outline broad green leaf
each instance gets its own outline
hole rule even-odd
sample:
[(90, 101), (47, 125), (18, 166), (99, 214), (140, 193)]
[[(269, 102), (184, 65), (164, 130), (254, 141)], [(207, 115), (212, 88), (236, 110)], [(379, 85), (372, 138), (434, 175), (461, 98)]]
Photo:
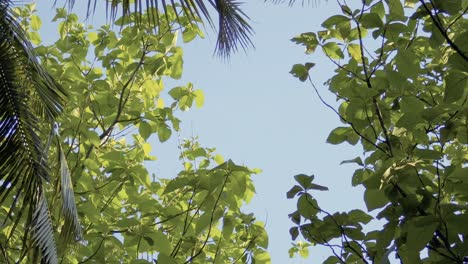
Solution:
[(322, 23), (322, 27), (329, 29), (333, 27), (334, 26), (341, 24), (339, 23), (347, 22), (351, 19), (347, 17), (342, 15), (335, 15), (330, 17)]
[(316, 190), (324, 191), (328, 191), (329, 190), (328, 187), (322, 186), (317, 184), (311, 183), (309, 187), (309, 189)]
[(195, 103), (198, 108), (201, 108), (203, 106), (204, 102), (204, 95), (202, 90), (196, 90), (192, 93), (195, 95)]
[(337, 127), (339, 128), (335, 128), (332, 132), (331, 131), (326, 141), (331, 144), (339, 144), (345, 141), (348, 137), (349, 127)]
[(350, 221), (355, 222), (367, 224), (368, 223), (373, 219), (373, 217), (358, 209), (354, 209), (348, 213), (349, 219)]
[(160, 231), (153, 231), (152, 233), (146, 234), (147, 236), (151, 237), (154, 242), (153, 248), (154, 247), (159, 253), (160, 254), (170, 254), (172, 250), (172, 246), (170, 240), (168, 240), (167, 235)]
[(299, 183), (302, 188), (307, 189), (308, 189), (310, 185), (314, 179), (315, 176), (313, 175), (308, 176), (308, 175), (303, 174), (299, 174), (294, 176), (295, 180)]
[(297, 240), (295, 239), (297, 238), (299, 234), (299, 230), (298, 227), (294, 227), (290, 228), (289, 232), (291, 236), (292, 241), (293, 240)]
[(30, 40), (34, 45), (38, 45), (41, 44), (42, 40), (41, 37), (38, 32), (28, 32), (28, 36)]
[(182, 75), (183, 67), (182, 50), (179, 48), (178, 48), (176, 53), (170, 57), (168, 61), (172, 64), (171, 65), (170, 77), (174, 79), (180, 79)]
[(457, 101), (463, 98), (467, 95), (468, 87), (468, 75), (457, 71), (453, 71), (448, 73), (445, 79), (446, 81), (445, 86), (444, 101), (447, 103), (452, 103)]
[(183, 41), (185, 43), (187, 43), (193, 40), (197, 35), (196, 31), (191, 28), (192, 27), (188, 27), (184, 29), (182, 33)]
[(334, 42), (328, 42), (322, 46), (323, 51), (326, 55), (327, 56), (333, 59), (342, 59), (344, 56), (342, 51), (338, 44)]
[(35, 15), (32, 15), (31, 18), (30, 25), (32, 29), (32, 30), (36, 31), (40, 29), (42, 24), (42, 22), (39, 16)]
[(348, 45), (348, 51), (351, 57), (357, 61), (359, 63), (361, 63), (362, 59), (361, 51), (360, 49), (360, 45), (352, 43)]
[(414, 152), (414, 156), (419, 158), (422, 159), (437, 160), (442, 158), (443, 154), (442, 152), (428, 149), (415, 149)]
[(362, 166), (364, 165), (361, 158), (360, 157), (356, 157), (356, 158), (349, 160), (345, 160), (340, 163), (340, 165), (350, 163), (356, 163), (358, 165)]
[(311, 32), (307, 32), (309, 33), (303, 33), (298, 36), (291, 39), (291, 41), (296, 42), (294, 43), (300, 44), (306, 46), (306, 53), (313, 53), (318, 45), (319, 44), (317, 38), (316, 34)]
[(400, 108), (403, 112), (410, 113), (418, 113), (424, 110), (425, 109), (425, 105), (423, 101), (420, 100), (415, 97), (409, 96), (404, 96), (399, 103)]
[(158, 138), (160, 142), (164, 142), (168, 140), (170, 137), (172, 133), (171, 129), (165, 124), (163, 123), (158, 126)]
[(269, 241), (268, 235), (264, 229), (262, 229), (258, 235), (257, 238), (257, 244), (261, 247), (265, 249), (269, 248), (268, 247)]
[(160, 253), (159, 255), (158, 253), (157, 263), (160, 264), (177, 264), (176, 260), (168, 254)]
[(214, 158), (215, 162), (219, 165), (225, 162), (223, 156), (219, 154), (216, 154)]
[(385, 195), (383, 191), (376, 189), (366, 189), (364, 195), (364, 199), (368, 210), (371, 211), (375, 209), (380, 208), (384, 206), (388, 203), (388, 200)]
[(224, 238), (225, 239), (229, 239), (233, 232), (234, 228), (234, 223), (232, 217), (226, 216), (223, 219), (223, 223), (222, 234)]
[(262, 252), (256, 253), (254, 255), (254, 259), (256, 264), (267, 264), (271, 263), (271, 260), (270, 256), (267, 252), (263, 251)]
[(151, 125), (144, 121), (143, 121), (139, 123), (139, 132), (143, 139), (147, 140), (150, 136), (152, 133), (152, 129)]
[(410, 77), (415, 77), (420, 71), (420, 58), (413, 52), (406, 50), (399, 52), (396, 57), (396, 65), (399, 71)]
[(466, 225), (466, 221), (468, 221), (468, 215), (465, 213), (461, 214), (453, 214), (446, 218), (447, 222), (448, 225), (452, 227), (452, 232), (454, 231), (459, 234), (468, 235), (468, 226)]
[(453, 171), (453, 172), (449, 174), (448, 178), (452, 180), (468, 181), (468, 168), (463, 168), (459, 167), (454, 170)]
[(303, 191), (303, 188), (299, 187), (301, 186), (296, 185), (294, 186), (288, 191), (286, 196), (287, 196), (288, 199), (294, 198), (299, 192)]
[(299, 198), (297, 204), (297, 206), (299, 214), (305, 218), (309, 219), (313, 219), (319, 211), (319, 208), (317, 202), (314, 198), (312, 198), (310, 194), (302, 194)]
[(316, 65), (313, 63), (305, 63), (304, 65), (302, 64), (294, 64), (290, 72), (293, 76), (304, 82), (305, 81), (306, 81), (309, 76), (309, 70)]
[(299, 251), (299, 255), (303, 258), (307, 258), (309, 255), (309, 249), (306, 247), (302, 247)]
[(386, 0), (386, 1), (388, 4), (389, 12), (390, 10), (388, 19), (389, 21), (404, 20), (404, 11), (402, 3), (400, 0)]
[(437, 220), (431, 217), (427, 217), (429, 221), (424, 221), (422, 222), (418, 220), (426, 220), (420, 218), (427, 218), (422, 216), (415, 219), (408, 223), (407, 230), (408, 234), (407, 235), (407, 242), (406, 244), (409, 250), (414, 252), (418, 252), (424, 248), (427, 244), (433, 237), (436, 229), (439, 224), (433, 220)]
[(383, 24), (383, 23), (381, 19), (377, 13), (364, 13), (361, 17), (359, 21), (365, 28), (382, 28)]

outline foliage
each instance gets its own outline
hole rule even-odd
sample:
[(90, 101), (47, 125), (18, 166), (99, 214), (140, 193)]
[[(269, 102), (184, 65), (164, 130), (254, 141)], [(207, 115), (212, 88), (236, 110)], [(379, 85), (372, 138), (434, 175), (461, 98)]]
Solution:
[[(187, 16), (177, 16), (168, 9), (166, 13), (168, 20), (161, 20), (155, 33), (144, 12), (140, 25), (129, 19), (117, 19), (116, 24), (121, 26), (120, 31), (113, 31), (107, 24), (96, 30), (79, 22), (77, 15), (68, 13), (65, 9), (58, 9), (53, 20), (58, 22), (59, 39), (51, 45), (42, 45), (37, 31), (41, 26), (40, 18), (33, 14), (34, 7), (28, 6), (18, 10), (30, 35), (42, 64), (55, 79), (67, 90), (69, 101), (52, 134), (48, 159), (53, 175), (51, 184), (45, 187), (56, 238), (59, 242), (58, 257), (65, 263), (235, 263), (268, 263), (268, 238), (262, 223), (257, 221), (253, 215), (244, 213), (240, 208), (252, 198), (255, 190), (250, 177), (257, 171), (224, 160), (214, 149), (201, 147), (195, 139), (185, 140), (181, 145), (180, 158), (184, 169), (171, 179), (149, 174), (148, 167), (154, 159), (149, 141), (156, 136), (162, 142), (168, 140), (173, 133), (179, 131), (180, 120), (175, 116), (178, 110), (189, 110), (194, 102), (197, 106), (203, 105), (203, 93), (189, 84), (169, 90), (170, 100), (163, 100), (164, 78), (181, 78), (183, 62), (183, 51), (177, 44), (178, 31), (172, 29), (178, 26), (185, 28), (182, 35), (184, 41), (190, 41), (202, 32)], [(14, 263), (32, 263), (36, 257), (29, 249), (29, 240), (21, 235), (25, 232), (26, 225), (19, 225), (10, 240), (5, 238), (14, 223), (7, 218), (0, 232), (1, 245), (8, 254), (0, 257), (1, 262)], [(77, 216), (74, 222), (62, 217), (60, 213)], [(3, 206), (0, 216), (4, 219), (9, 209)], [(57, 259), (48, 259), (47, 263), (57, 263)]]
[[(305, 46), (308, 54), (321, 50), (336, 66), (335, 74), (325, 83), (336, 97), (340, 107), (335, 109), (323, 100), (308, 73), (315, 64), (295, 65), (290, 72), (302, 81), (309, 80), (322, 102), (336, 113), (344, 125), (332, 130), (326, 142), (333, 144), (347, 142), (353, 145), (360, 144), (364, 151), (363, 156), (343, 162), (356, 164), (360, 167), (352, 175), (352, 186), (364, 186), (364, 201), (370, 214), (357, 209), (346, 212), (330, 213), (321, 208), (313, 196), (312, 177), (298, 177), (298, 184), (288, 192), (288, 198), (298, 197), (297, 210), (289, 215), (295, 226), (290, 229), (293, 241), (300, 236), (306, 241), (298, 244), (289, 251), (292, 255), (298, 252), (305, 256), (308, 245), (321, 245), (329, 248), (332, 254), (324, 263), (389, 263), (389, 255), (394, 255), (403, 263), (466, 263), (468, 256), (468, 206), (468, 145), (468, 109), (467, 104), (468, 56), (468, 23), (466, 16), (468, 0), (445, 1), (441, 0), (366, 0), (354, 6), (338, 1), (342, 11), (323, 22), (321, 31), (304, 33), (294, 38), (294, 42)], [(381, 219), (382, 227), (377, 224), (369, 224), (373, 218)]]
[[(44, 195), (44, 184), (50, 180), (50, 168), (45, 160), (47, 147), (42, 139), (48, 135), (54, 121), (63, 110), (64, 98), (64, 92), (38, 61), (33, 48), (27, 38), (27, 34), (16, 19), (16, 15), (11, 9), (12, 1), (0, 1), (0, 199), (3, 231), (0, 237), (1, 242), (17, 236), (17, 229), (18, 225), (28, 226), (26, 234), (30, 236), (34, 249), (44, 252), (45, 259), (55, 259), (55, 250), (50, 250), (54, 244), (51, 232), (52, 228), (48, 211), (48, 205)], [(0, 254), (6, 256), (9, 252), (0, 244)], [(6, 221), (10, 222), (7, 226)]]
[[(177, 20), (183, 16), (189, 19), (189, 23), (193, 25), (198, 24), (202, 17), (212, 28), (216, 28), (208, 7), (212, 6), (218, 17), (218, 34), (216, 48), (216, 53), (222, 57), (228, 57), (234, 52), (241, 48), (245, 50), (253, 45), (250, 38), (253, 32), (252, 28), (249, 24), (249, 17), (242, 11), (241, 6), (242, 3), (236, 0), (194, 0), (186, 0), (170, 1), (166, 7), (166, 0), (146, 1), (138, 0), (134, 1), (126, 0), (114, 0), (110, 1), (105, 1), (107, 14), (113, 22), (119, 12), (123, 15), (123, 19), (132, 19), (140, 25), (146, 23), (146, 26), (159, 27), (162, 20), (168, 23), (172, 21), (170, 17), (171, 13), (176, 15)], [(88, 16), (92, 15), (95, 11), (97, 6), (97, 0), (87, 0), (87, 10)], [(70, 9), (74, 6), (75, 0), (66, 0)], [(148, 16), (143, 17), (143, 12), (148, 12)]]

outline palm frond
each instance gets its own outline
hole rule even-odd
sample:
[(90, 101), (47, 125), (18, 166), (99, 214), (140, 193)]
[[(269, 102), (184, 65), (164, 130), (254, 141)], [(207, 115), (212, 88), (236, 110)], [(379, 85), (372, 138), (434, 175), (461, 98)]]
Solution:
[[(217, 42), (215, 52), (220, 56), (227, 57), (241, 48), (244, 50), (249, 47), (254, 47), (251, 38), (253, 31), (249, 23), (249, 18), (241, 9), (241, 2), (234, 0), (167, 0), (135, 0), (132, 5), (131, 0), (108, 0), (106, 6), (106, 12), (111, 21), (115, 21), (118, 13), (121, 13), (124, 17), (129, 16), (133, 11), (137, 13), (137, 19), (145, 11), (143, 9), (157, 11), (149, 16), (150, 21), (154, 26), (158, 26), (159, 20), (159, 12), (165, 15), (167, 20), (168, 8), (172, 8), (177, 16), (180, 11), (192, 21), (196, 21), (200, 17), (212, 27), (215, 27), (208, 8), (209, 4), (218, 16), (219, 24)], [(92, 15), (96, 9), (97, 5), (97, 0), (88, 0), (88, 15)], [(69, 7), (73, 7), (75, 0), (65, 0)]]
[(53, 264), (57, 264), (58, 260), (53, 228), (52, 222), (50, 216), (47, 201), (44, 194), (42, 190), (39, 190), (35, 208), (30, 226), (31, 231), (32, 235), (32, 242), (36, 245), (42, 256), (41, 261), (42, 263)]
[(82, 229), (79, 223), (79, 221), (76, 204), (74, 196), (73, 186), (67, 161), (66, 157), (60, 144), (60, 140), (57, 140), (59, 145), (58, 148), (59, 149), (60, 175), (61, 182), (60, 189), (62, 197), (62, 212), (64, 216), (65, 222), (62, 228), (62, 236), (65, 242), (69, 241), (71, 235), (74, 235), (74, 239), (78, 240), (82, 239)]
[(250, 46), (254, 46), (249, 36), (254, 32), (247, 22), (248, 17), (240, 8), (240, 2), (233, 0), (217, 0), (216, 2), (217, 10), (219, 14), (219, 21), (218, 36), (216, 50), (222, 57), (228, 57), (232, 52), (236, 52), (239, 44), (244, 50)]
[[(274, 4), (279, 4), (283, 3), (288, 2), (289, 7), (290, 6), (292, 5), (297, 1), (295, 0), (265, 0), (265, 2), (272, 2)], [(314, 4), (317, 4), (318, 0), (302, 0), (301, 2), (303, 6), (305, 3), (305, 2), (309, 3), (314, 2)]]
[[(44, 195), (42, 191), (44, 182), (49, 181), (49, 171), (46, 160), (43, 155), (45, 151), (40, 135), (44, 123), (48, 123), (60, 114), (65, 98), (63, 91), (41, 66), (37, 60), (33, 49), (24, 32), (17, 22), (10, 8), (12, 1), (2, 0), (0, 4), (0, 204), (9, 206), (9, 210), (3, 221), (12, 225), (9, 237), (11, 237), (20, 224), (26, 224), (32, 234), (33, 244), (41, 253), (46, 263), (56, 263), (56, 245), (53, 241), (54, 235)], [(27, 233), (25, 233), (22, 240), (26, 240)]]

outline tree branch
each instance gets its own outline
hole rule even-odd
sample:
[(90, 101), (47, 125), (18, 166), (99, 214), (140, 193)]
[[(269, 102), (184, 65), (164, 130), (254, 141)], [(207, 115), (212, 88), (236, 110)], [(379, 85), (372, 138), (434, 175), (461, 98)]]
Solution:
[(447, 32), (438, 21), (438, 20), (432, 13), (427, 5), (424, 1), (425, 0), (419, 0), (419, 1), (426, 11), (439, 31), (447, 42), (450, 47), (454, 50), (466, 61), (468, 61), (468, 57), (450, 38), (447, 33)]

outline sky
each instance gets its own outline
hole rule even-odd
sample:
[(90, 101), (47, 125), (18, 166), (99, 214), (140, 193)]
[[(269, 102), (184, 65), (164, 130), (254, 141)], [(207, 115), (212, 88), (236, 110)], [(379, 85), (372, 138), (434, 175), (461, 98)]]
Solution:
[[(364, 208), (362, 200), (362, 189), (351, 187), (351, 177), (356, 168), (351, 165), (340, 165), (340, 161), (354, 158), (362, 153), (360, 146), (340, 145), (336, 146), (325, 143), (327, 136), (333, 128), (343, 125), (335, 114), (321, 103), (310, 84), (301, 82), (288, 73), (295, 63), (313, 62), (317, 64), (311, 71), (312, 79), (326, 101), (336, 106), (335, 99), (323, 83), (333, 75), (334, 66), (322, 55), (306, 55), (303, 48), (289, 40), (300, 33), (320, 30), (320, 24), (328, 17), (338, 13), (339, 9), (335, 1), (309, 1), (319, 3), (301, 6), (300, 1), (294, 6), (266, 4), (263, 0), (249, 1), (242, 6), (251, 19), (251, 24), (256, 32), (253, 38), (255, 49), (250, 49), (245, 53), (239, 52), (226, 61), (213, 56), (217, 34), (207, 27), (205, 39), (198, 39), (182, 46), (184, 50), (184, 73), (181, 80), (167, 80), (166, 89), (192, 82), (197, 89), (203, 89), (206, 104), (201, 108), (178, 114), (182, 121), (181, 139), (197, 136), (203, 147), (215, 147), (218, 153), (235, 162), (253, 168), (260, 168), (263, 172), (253, 177), (257, 193), (252, 202), (244, 208), (246, 212), (254, 212), (258, 220), (265, 222), (270, 239), (269, 250), (273, 263), (321, 263), (330, 253), (324, 248), (312, 248), (308, 259), (289, 258), (288, 251), (292, 242), (288, 231), (292, 224), (287, 215), (294, 211), (296, 200), (286, 200), (286, 192), (295, 184), (293, 176), (297, 174), (315, 174), (315, 183), (329, 187), (330, 191), (313, 194), (318, 200), (320, 206), (330, 212)], [(166, 178), (174, 177), (180, 169), (178, 139), (174, 135), (169, 141), (162, 144), (152, 138), (153, 154), (159, 159), (147, 168), (159, 177)], [(48, 19), (53, 17), (50, 1), (37, 1), (39, 14), (43, 21), (43, 41), (52, 41), (56, 39), (55, 27), (47, 27)], [(100, 18), (93, 18), (85, 23), (96, 23)]]

